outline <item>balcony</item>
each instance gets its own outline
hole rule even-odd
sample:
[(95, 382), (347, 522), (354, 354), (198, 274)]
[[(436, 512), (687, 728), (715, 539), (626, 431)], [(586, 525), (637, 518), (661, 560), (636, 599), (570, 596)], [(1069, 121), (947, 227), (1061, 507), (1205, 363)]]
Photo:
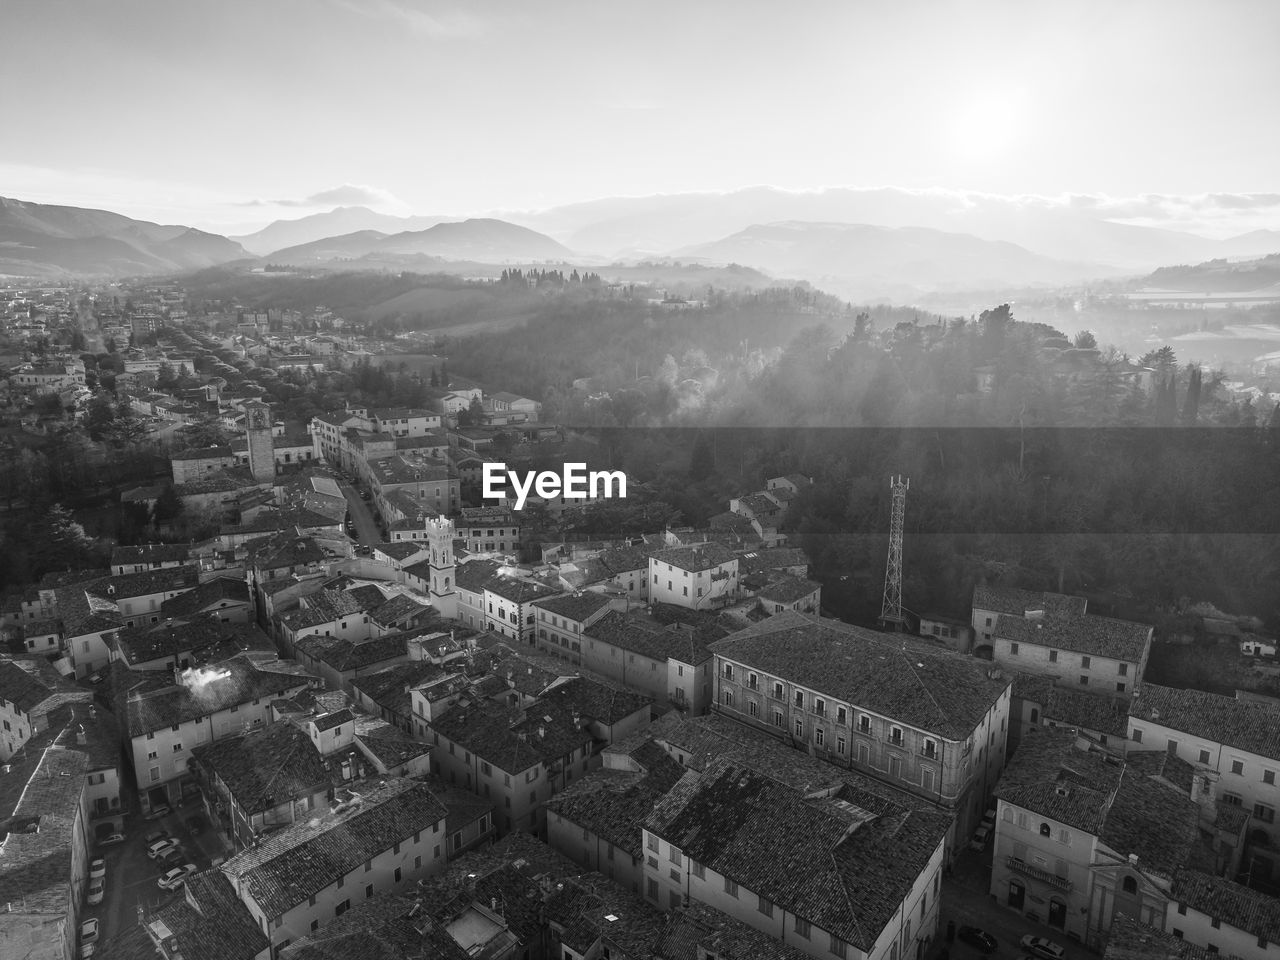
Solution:
[(1006, 866), (1014, 871), (1038, 880), (1063, 891), (1071, 891), (1072, 883), (1067, 879), (1058, 876), (1046, 870), (1033, 866), (1018, 858), (1010, 856), (1006, 858)]

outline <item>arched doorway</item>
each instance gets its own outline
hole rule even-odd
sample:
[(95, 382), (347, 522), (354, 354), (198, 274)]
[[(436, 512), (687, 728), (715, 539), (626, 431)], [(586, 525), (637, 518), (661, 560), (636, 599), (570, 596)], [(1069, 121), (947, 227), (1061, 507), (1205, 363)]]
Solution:
[(1025, 899), (1025, 887), (1023, 883), (1015, 879), (1009, 881), (1008, 890), (1008, 898), (1007, 902), (1009, 907), (1020, 910), (1023, 908)]
[(1065, 925), (1066, 911), (1066, 904), (1056, 897), (1050, 899), (1048, 915), (1047, 921), (1049, 925), (1059, 929), (1064, 929)]

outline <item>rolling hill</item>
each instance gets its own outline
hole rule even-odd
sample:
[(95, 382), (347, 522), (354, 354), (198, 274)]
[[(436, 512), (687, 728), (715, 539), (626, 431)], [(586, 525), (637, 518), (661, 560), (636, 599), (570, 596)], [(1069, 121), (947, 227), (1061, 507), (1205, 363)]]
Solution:
[(275, 251), (311, 243), (315, 241), (343, 236), (356, 232), (376, 231), (384, 235), (427, 229), (439, 223), (459, 218), (436, 216), (420, 216), (398, 217), (380, 213), (362, 206), (347, 206), (292, 220), (277, 220), (255, 233), (231, 237), (251, 253), (265, 255)]
[(990, 241), (967, 235), (915, 227), (891, 228), (862, 224), (787, 221), (755, 225), (717, 241), (688, 248), (681, 254), (718, 263), (737, 263), (762, 269), (779, 276), (795, 277), (819, 283), (824, 289), (849, 295), (900, 297), (909, 292), (974, 286), (1070, 283), (1117, 272), (1097, 263), (1073, 263), (1040, 256), (1012, 243)]
[(0, 274), (46, 277), (76, 274), (110, 276), (176, 272), (205, 268), (249, 256), (240, 245), (221, 236), (178, 225), (160, 225), (101, 210), (35, 203), (0, 197)]
[(472, 261), (488, 263), (546, 261), (562, 261), (573, 256), (572, 252), (551, 238), (528, 228), (496, 219), (471, 219), (458, 222), (440, 223), (421, 231), (406, 231), (388, 235), (370, 229), (271, 252), (267, 259), (274, 263), (303, 265), (338, 259), (356, 260), (363, 257), (410, 256), (425, 256), (447, 261)]

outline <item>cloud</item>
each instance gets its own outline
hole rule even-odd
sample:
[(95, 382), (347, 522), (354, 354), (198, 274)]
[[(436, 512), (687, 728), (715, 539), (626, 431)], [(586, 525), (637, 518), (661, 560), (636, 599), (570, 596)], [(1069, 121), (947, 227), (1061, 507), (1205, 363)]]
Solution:
[(399, 28), (407, 28), (417, 35), (434, 38), (461, 38), (478, 36), (485, 30), (484, 22), (470, 13), (458, 10), (427, 10), (429, 6), (441, 6), (422, 0), (332, 0), (339, 8), (371, 18), (388, 22)]
[(299, 208), (343, 206), (365, 206), (386, 208), (390, 207), (399, 208), (404, 206), (391, 192), (369, 185), (344, 184), (339, 186), (316, 192), (302, 198), (284, 199), (256, 199), (238, 202), (236, 206), (255, 207), (265, 207), (269, 206)]

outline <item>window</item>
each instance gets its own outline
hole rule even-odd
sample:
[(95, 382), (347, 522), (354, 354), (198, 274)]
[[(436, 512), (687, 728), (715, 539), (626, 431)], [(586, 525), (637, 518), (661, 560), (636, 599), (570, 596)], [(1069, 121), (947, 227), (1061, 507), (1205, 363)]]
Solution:
[(804, 702), (804, 695), (803, 691), (796, 690), (795, 695), (795, 706), (798, 708), (803, 708)]
[(1210, 761), (1210, 751), (1205, 749), (1200, 749), (1198, 755), (1198, 759), (1201, 764), (1208, 764)]
[(843, 706), (837, 706), (837, 723), (843, 725), (847, 723), (847, 709)]
[(150, 769), (150, 780), (153, 782), (160, 780), (160, 766), (152, 766)]
[(1118, 663), (1118, 675), (1123, 676), (1127, 676), (1127, 663)]
[(1219, 929), (1221, 924), (1219, 919), (1215, 917), (1211, 921), (1211, 927), (1214, 929)]
[(859, 731), (865, 734), (870, 733), (870, 718), (866, 715), (860, 715), (859, 720)]
[(1138, 743), (1142, 743), (1142, 735), (1143, 731), (1139, 728), (1135, 727), (1131, 734), (1131, 738), (1134, 742)]
[(1049, 650), (1049, 662), (1056, 663), (1058, 659), (1058, 650)]
[(796, 737), (803, 737), (804, 733), (804, 725), (802, 719), (796, 719), (794, 722), (794, 732)]
[(647, 849), (654, 852), (659, 852), (660, 847), (658, 838), (653, 834), (649, 834), (647, 838)]
[(343, 915), (350, 907), (350, 900), (348, 899), (343, 901), (336, 906), (334, 911), (335, 917)]
[(816, 698), (814, 704), (813, 711), (820, 716), (825, 716), (825, 701), (820, 698)]
[(736, 898), (738, 894), (738, 884), (727, 877), (724, 880), (724, 892), (730, 896)]
[(753, 690), (758, 689), (758, 675), (754, 672), (748, 674), (748, 687)]
[(1254, 816), (1261, 822), (1270, 824), (1274, 822), (1275, 818), (1275, 809), (1269, 805), (1258, 803), (1253, 808)]
[(1187, 913), (1187, 905), (1184, 903), (1180, 903), (1177, 910), (1178, 914), (1185, 916)]
[(723, 694), (723, 701), (726, 706), (732, 707), (734, 702), (733, 691), (731, 690), (725, 690)]
[(784, 695), (783, 684), (775, 682), (774, 685), (774, 692), (773, 694), (774, 698), (781, 700)]
[(1091, 658), (1086, 655), (1081, 657), (1081, 669), (1089, 669), (1091, 665)]
[(815, 741), (817, 746), (823, 746), (825, 738), (825, 730), (821, 727), (815, 727)]
[(758, 901), (758, 911), (765, 916), (772, 917), (773, 907), (772, 902), (763, 896), (759, 896)]
[(926, 738), (923, 745), (923, 755), (930, 758), (935, 758), (937, 755), (937, 744), (934, 740)]
[(1126, 684), (1123, 682), (1116, 682), (1116, 691), (1121, 693), (1125, 692), (1126, 688)]
[(895, 726), (891, 728), (890, 737), (890, 742), (901, 747), (903, 740), (903, 732), (901, 728)]
[(733, 680), (733, 668), (732, 664), (725, 663), (724, 668), (724, 672), (723, 674), (726, 679)]
[(371, 883), (366, 885), (365, 890), (365, 897), (370, 898), (373, 896), (375, 888), (374, 884)]
[(1264, 770), (1262, 776), (1262, 783), (1270, 785), (1274, 785), (1276, 776), (1275, 771), (1269, 770)]
[[(701, 880), (705, 879), (705, 868), (703, 864), (696, 862), (692, 863), (692, 873), (694, 877)], [(610, 857), (612, 860), (612, 847), (609, 848)]]
[(846, 753), (846, 738), (842, 736), (837, 738), (837, 753), (842, 756)]
[(1231, 772), (1235, 775), (1243, 775), (1244, 769), (1244, 765), (1242, 761), (1238, 760), (1233, 760), (1231, 764)]
[(1052, 832), (1049, 824), (1042, 822), (1039, 827), (1039, 835), (1045, 837), (1050, 837)]
[[(1019, 653), (1019, 644), (1016, 642), (1010, 642), (1010, 654), (1016, 657)], [(988, 625), (990, 625), (990, 621), (988, 619)]]
[(810, 936), (810, 923), (806, 920), (797, 916), (794, 923), (794, 930), (797, 936), (807, 940)]
[(1124, 893), (1129, 894), (1137, 894), (1137, 880), (1132, 876), (1125, 876), (1122, 882), (1122, 888)]
[(1240, 795), (1230, 792), (1224, 792), (1220, 798), (1224, 802), (1238, 807), (1242, 805), (1242, 799)]
[(1079, 675), (1079, 685), (1089, 685), (1089, 680), (1088, 676), (1084, 675)]
[(647, 880), (647, 897), (655, 903), (659, 900), (658, 885), (656, 879), (651, 878)]
[(781, 710), (775, 709), (773, 712), (773, 722), (775, 726), (782, 727), (784, 722), (783, 714)]
[(681, 852), (676, 848), (672, 846), (669, 850), (669, 858), (672, 863), (678, 866), (681, 865)]

